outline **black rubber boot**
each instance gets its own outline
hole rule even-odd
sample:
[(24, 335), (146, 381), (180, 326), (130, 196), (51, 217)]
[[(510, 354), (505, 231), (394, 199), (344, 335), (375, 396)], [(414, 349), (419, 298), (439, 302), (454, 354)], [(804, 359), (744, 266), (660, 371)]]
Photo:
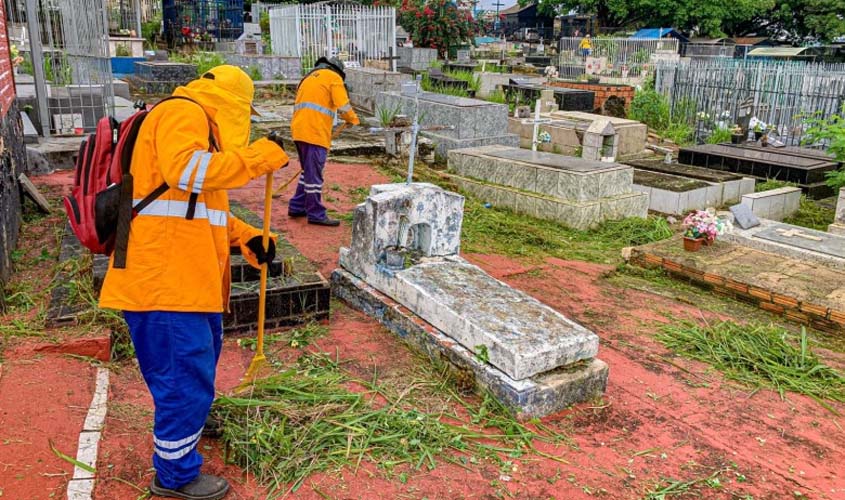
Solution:
[(333, 219), (328, 218), (321, 220), (315, 220), (309, 219), (307, 224), (319, 225), (324, 226), (335, 227), (340, 225), (340, 221)]
[(150, 490), (153, 495), (168, 498), (176, 498), (190, 500), (218, 500), (223, 498), (227, 493), (229, 489), (229, 485), (226, 479), (211, 475), (200, 474), (194, 481), (177, 489), (169, 489), (161, 486), (156, 475), (153, 479)]
[(288, 217), (291, 218), (298, 218), (305, 217), (307, 214), (304, 212), (293, 212), (289, 211), (288, 213)]

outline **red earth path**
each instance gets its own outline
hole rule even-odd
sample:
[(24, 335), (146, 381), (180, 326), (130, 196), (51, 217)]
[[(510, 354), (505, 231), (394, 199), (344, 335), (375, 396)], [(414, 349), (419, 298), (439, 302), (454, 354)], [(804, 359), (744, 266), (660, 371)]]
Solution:
[[(290, 498), (386, 499), (403, 498), (458, 499), (518, 498), (522, 499), (639, 498), (665, 478), (702, 479), (722, 469), (718, 485), (697, 485), (691, 498), (845, 498), (845, 435), (841, 419), (805, 396), (789, 395), (785, 402), (773, 391), (750, 392), (729, 382), (706, 365), (675, 358), (652, 338), (658, 324), (668, 318), (716, 318), (714, 314), (659, 295), (613, 285), (605, 277), (610, 267), (551, 258), (539, 263), (526, 263), (501, 256), (472, 254), (464, 256), (501, 280), (532, 295), (596, 332), (602, 340), (599, 355), (610, 367), (610, 379), (605, 397), (542, 419), (544, 423), (571, 436), (578, 448), (537, 444), (542, 452), (563, 456), (567, 464), (529, 453), (512, 461), (516, 468), (506, 471), (485, 462), (465, 468), (441, 462), (433, 471), (408, 471), (407, 483), (386, 479), (374, 465), (313, 476)], [(72, 455), (79, 430), (93, 385), (94, 369), (82, 362), (54, 356), (21, 355), (21, 359), (7, 357), (0, 380), (0, 487), (8, 498), (61, 498), (63, 477), (49, 475), (72, 468), (52, 455), (45, 443), (50, 437), (64, 453)], [(112, 372), (108, 417), (100, 447), (95, 499), (137, 499), (151, 478), (151, 399), (133, 363), (124, 363)], [(367, 317), (342, 305), (335, 310), (326, 336), (315, 347), (334, 353), (361, 369), (404, 370), (420, 362), (395, 336)], [(274, 204), (273, 224), (327, 276), (336, 265), (338, 247), (349, 243), (351, 227), (327, 228), (307, 225), (302, 219), (287, 220), (285, 200), (293, 193), (293, 184), (283, 198)], [(356, 189), (388, 180), (369, 166), (328, 164), (326, 172), (328, 207), (342, 213), (352, 209)], [(224, 464), (219, 444), (204, 439), (200, 446), (207, 459), (207, 472), (224, 474), (234, 485), (230, 498), (265, 499), (266, 492), (238, 468)], [(218, 388), (225, 392), (236, 384), (253, 354), (228, 339), (219, 368)], [(257, 181), (231, 193), (231, 197), (259, 214), (262, 210), (263, 182)], [(295, 173), (295, 167), (276, 173), (277, 184)], [(42, 183), (67, 181), (59, 174), (36, 180)], [(832, 404), (841, 414), (845, 405)]]

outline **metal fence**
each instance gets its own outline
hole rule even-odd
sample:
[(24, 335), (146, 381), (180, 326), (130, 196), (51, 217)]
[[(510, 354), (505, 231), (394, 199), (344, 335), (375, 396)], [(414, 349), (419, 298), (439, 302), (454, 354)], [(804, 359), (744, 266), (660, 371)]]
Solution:
[(559, 40), (559, 72), (561, 77), (576, 79), (585, 75), (593, 75), (616, 78), (639, 78), (652, 69), (656, 60), (665, 57), (677, 57), (679, 48), (677, 39), (658, 39), (654, 40), (625, 38), (591, 38), (589, 51), (582, 48), (583, 37), (566, 37)]
[(686, 115), (680, 118), (691, 118), (696, 124), (696, 139), (702, 140), (716, 127), (728, 128), (735, 124), (746, 125), (752, 116), (772, 127), (782, 142), (793, 145), (799, 144), (808, 126), (807, 117), (827, 118), (840, 111), (845, 100), (845, 64), (762, 61), (746, 61), (731, 59), (714, 58), (705, 60), (685, 60), (679, 63), (661, 63), (657, 65), (655, 85), (657, 91), (667, 96), (674, 116)]
[(18, 69), (16, 80), (19, 99), (33, 106), (32, 120), (44, 135), (74, 135), (93, 131), (99, 118), (114, 113), (114, 100), (111, 64), (108, 45), (108, 18), (102, 0), (9, 0), (16, 3), (15, 19), (9, 19), (23, 34), (25, 41), (21, 49), (26, 60)]
[(137, 38), (141, 36), (141, 20), (142, 11), (139, 0), (109, 0), (105, 3), (108, 15), (108, 28), (110, 33), (117, 33), (128, 34), (127, 32), (134, 31)]
[(359, 66), (365, 66), (368, 61), (380, 61), (395, 71), (397, 61), (393, 58), (396, 36), (396, 13), (393, 7), (370, 7), (350, 4), (336, 5), (318, 4), (275, 7), (270, 9), (270, 27), (272, 54), (289, 57), (300, 57), (304, 71), (311, 70), (318, 58), (335, 56)]

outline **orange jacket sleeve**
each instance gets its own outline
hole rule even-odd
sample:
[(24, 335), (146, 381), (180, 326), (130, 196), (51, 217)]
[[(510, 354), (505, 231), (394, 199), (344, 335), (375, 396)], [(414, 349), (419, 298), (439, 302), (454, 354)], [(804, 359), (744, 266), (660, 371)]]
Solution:
[(165, 108), (166, 113), (160, 117), (155, 134), (156, 151), (162, 176), (170, 187), (188, 192), (196, 193), (241, 187), (252, 179), (280, 168), (288, 163), (288, 157), (284, 150), (272, 141), (261, 139), (243, 148), (231, 151), (209, 152), (209, 125), (196, 104), (186, 103), (172, 103)]

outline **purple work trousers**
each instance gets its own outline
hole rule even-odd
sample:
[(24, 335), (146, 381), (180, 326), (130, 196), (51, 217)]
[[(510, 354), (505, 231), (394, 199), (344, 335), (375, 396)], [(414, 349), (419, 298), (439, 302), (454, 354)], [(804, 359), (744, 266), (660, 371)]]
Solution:
[(323, 171), (327, 156), (327, 148), (299, 141), (295, 141), (296, 146), (302, 170), (296, 192), (289, 202), (289, 214), (306, 214), (309, 221), (321, 221), (327, 219), (326, 210), (322, 203)]

